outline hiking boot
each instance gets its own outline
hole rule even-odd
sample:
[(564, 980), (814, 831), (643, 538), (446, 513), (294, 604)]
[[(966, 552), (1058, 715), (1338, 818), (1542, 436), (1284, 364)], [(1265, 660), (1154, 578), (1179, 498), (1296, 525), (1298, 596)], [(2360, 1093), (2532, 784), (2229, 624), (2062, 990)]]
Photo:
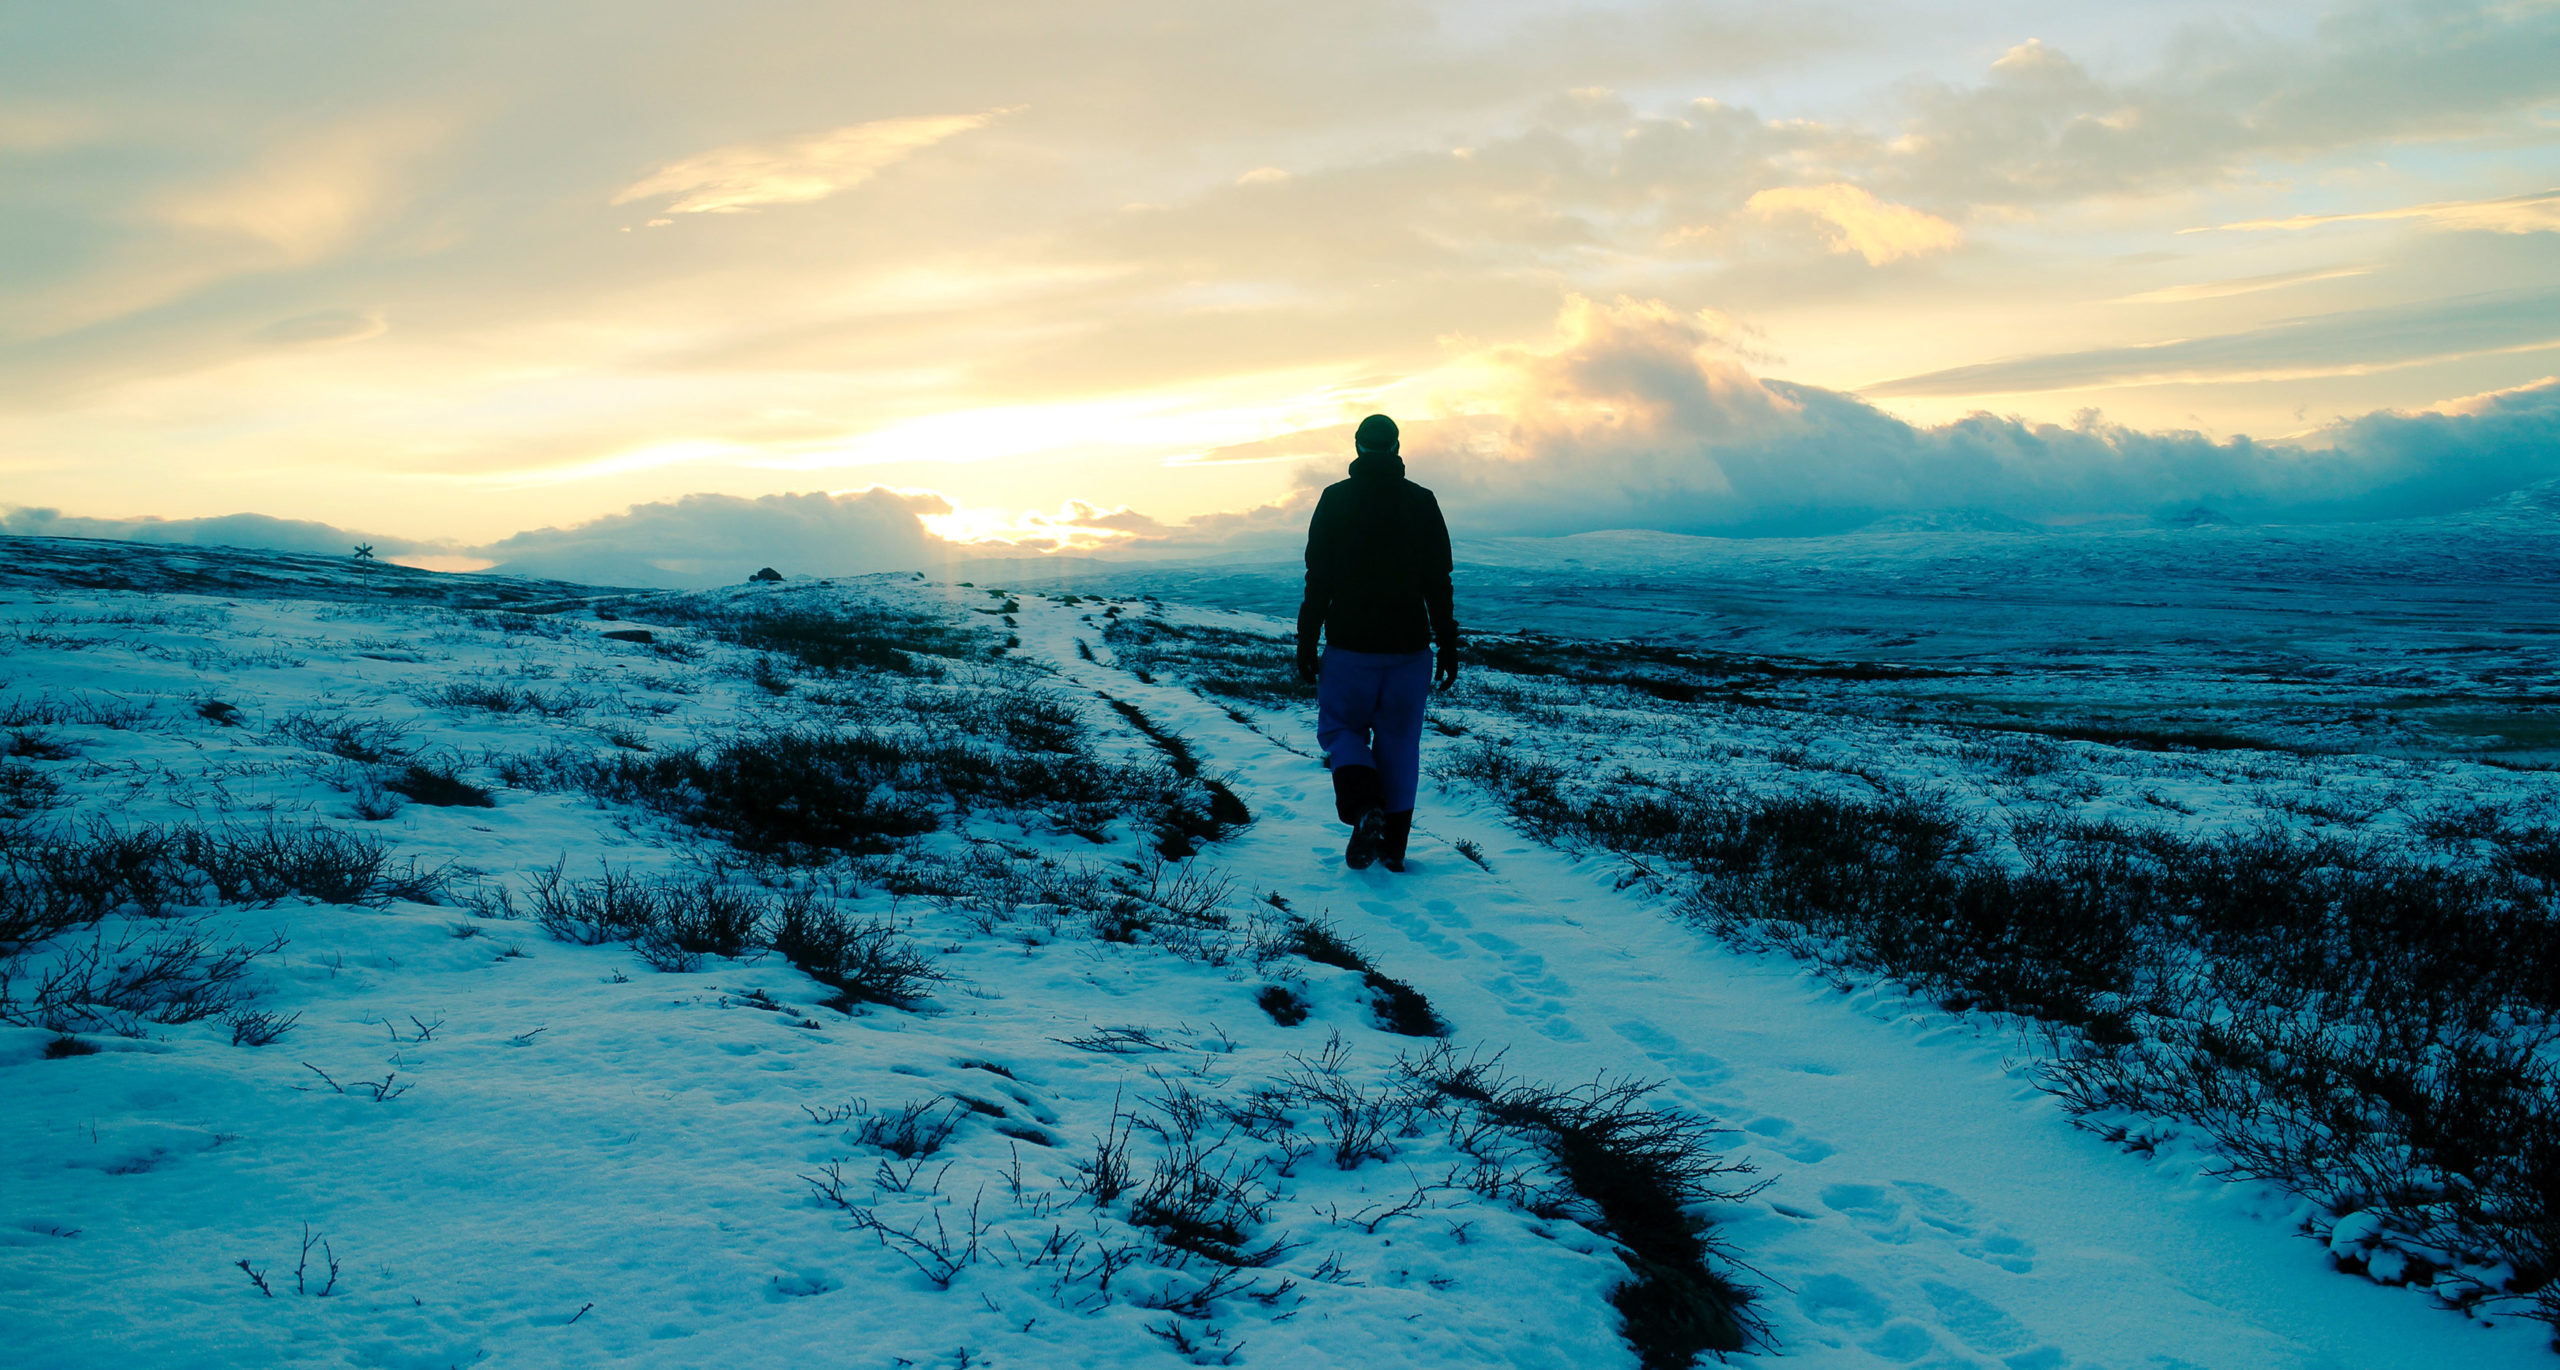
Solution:
[(1365, 869), (1375, 863), (1379, 856), (1385, 839), (1386, 816), (1382, 810), (1374, 807), (1362, 813), (1353, 829), (1345, 854), (1346, 864), (1353, 869)]
[(1348, 764), (1334, 767), (1331, 773), (1339, 820), (1348, 825), (1356, 825), (1364, 811), (1383, 808), (1384, 792), (1380, 773), (1372, 766)]
[(1413, 821), (1413, 810), (1407, 810), (1385, 814), (1379, 859), (1389, 872), (1400, 873), (1404, 872), (1406, 852)]

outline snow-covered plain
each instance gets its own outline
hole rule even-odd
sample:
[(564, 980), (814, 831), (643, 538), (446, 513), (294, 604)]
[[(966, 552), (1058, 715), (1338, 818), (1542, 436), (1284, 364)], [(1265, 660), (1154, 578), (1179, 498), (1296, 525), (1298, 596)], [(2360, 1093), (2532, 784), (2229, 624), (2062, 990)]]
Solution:
[[(2033, 1041), (2007, 1024), (1716, 944), (1615, 858), (1543, 847), (1512, 828), (1494, 799), (1453, 780), (1427, 785), (1411, 869), (1346, 871), (1306, 721), (1121, 662), (1105, 634), (1115, 616), (1276, 632), (1274, 620), (1219, 610), (1055, 600), (897, 578), (801, 583), (647, 601), (224, 552), (134, 556), (119, 590), (60, 583), (79, 548), (11, 541), (0, 558), (0, 715), (38, 720), (8, 730), (12, 821), (78, 829), (321, 825), (368, 834), (446, 878), (442, 901), (188, 909), (213, 939), (261, 946), (259, 1010), (299, 1017), (273, 1044), (247, 1047), (216, 1022), (77, 1034), (95, 1053), (48, 1057), (55, 1031), (0, 1027), (0, 1318), (14, 1364), (41, 1366), (1635, 1364), (1608, 1297), (1628, 1271), (1583, 1212), (1480, 1184), (1444, 1113), (1363, 1146), (1287, 1081), (1379, 1100), (1438, 1042), (1385, 1031), (1356, 973), (1259, 949), (1285, 910), (1327, 920), (1446, 1019), (1450, 1044), (1557, 1087), (1618, 1076), (1663, 1082), (1656, 1099), (1733, 1128), (1717, 1145), (1768, 1187), (1703, 1209), (1768, 1329), (1762, 1352), (1821, 1366), (2414, 1367), (2547, 1364), (2549, 1329), (2494, 1308), (2487, 1322), (2334, 1269), (2297, 1199), (2211, 1177), (2211, 1156), (2173, 1141), (2143, 1160), (2075, 1126), (2031, 1077)], [(1190, 863), (1193, 887), (1223, 894), (1213, 917), (1115, 942), (1079, 911), (992, 880), (981, 897), (898, 895), (893, 865), (756, 866), (708, 832), (577, 790), (503, 783), (531, 756), (654, 756), (767, 729), (833, 727), (875, 705), (845, 691), (945, 691), (1068, 701), (1112, 765), (1154, 765), (1162, 751), (1113, 700), (1183, 745), (1252, 812)], [(1439, 712), (1473, 741), (1495, 737), (1799, 770), (1851, 764), (1964, 776), (1979, 804), (2067, 803), (2216, 821), (2389, 822), (2451, 795), (2549, 807), (2547, 776), (2417, 757), (2270, 765), (2253, 753), (2120, 754), (2068, 774), (1982, 759), (1855, 708), (1738, 710), (1717, 736), (1580, 724), (1534, 682), (1472, 676)], [(658, 971), (626, 944), (570, 945), (501, 913), (552, 869), (795, 883), (894, 924), (949, 977), (916, 1006), (825, 1007), (830, 992), (774, 955)], [(698, 614), (886, 606), (1016, 640), (1008, 652), (922, 683), (784, 673), (665, 608)], [(1077, 1172), (1122, 1135), (1141, 1186), (1157, 1163), (1259, 1167), (1263, 1208), (1242, 1235), (1273, 1254), (1225, 1291)], [(910, 859), (1134, 888), (1182, 878), (1133, 813), (1076, 832), (1026, 812), (979, 808), (910, 843)], [(384, 784), (414, 758), (495, 791), (488, 809), (404, 802)], [(1284, 1116), (1252, 1136), (1218, 1122), (1182, 1157), (1183, 1118), (1246, 1111), (1263, 1088)], [(905, 1159), (874, 1124), (920, 1102), (948, 1140)], [(392, 749), (368, 762), (316, 744), (368, 726)], [(1284, 1027), (1256, 1001), (1289, 986), (1312, 1016)]]
[[(1610, 531), (1569, 537), (1459, 540), (1460, 616), (1471, 630), (1536, 631), (1768, 657), (1903, 664), (1935, 675), (1858, 691), (1864, 711), (1951, 722), (2016, 720), (2244, 732), (2268, 740), (2404, 755), (2486, 754), (2521, 760), (2560, 760), (2560, 653), (2560, 483), (2553, 482), (2456, 515), (2357, 524), (1962, 533), (1881, 531), (1818, 538), (1734, 539)], [(1003, 569), (1015, 584), (1128, 594), (1289, 617), (1303, 569), (1295, 564), (1059, 567), (1026, 561)]]

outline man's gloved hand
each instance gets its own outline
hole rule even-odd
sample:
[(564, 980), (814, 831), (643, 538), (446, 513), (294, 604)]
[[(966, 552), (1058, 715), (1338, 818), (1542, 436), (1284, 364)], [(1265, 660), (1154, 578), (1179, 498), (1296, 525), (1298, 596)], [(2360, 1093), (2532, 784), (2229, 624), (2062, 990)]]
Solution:
[(1297, 663), (1297, 672), (1301, 681), (1307, 683), (1315, 683), (1319, 676), (1319, 659), (1316, 652), (1302, 649), (1298, 652)]
[(1439, 687), (1445, 689), (1452, 687), (1458, 674), (1459, 662), (1459, 653), (1455, 647), (1448, 647), (1440, 650), (1437, 655), (1437, 679)]

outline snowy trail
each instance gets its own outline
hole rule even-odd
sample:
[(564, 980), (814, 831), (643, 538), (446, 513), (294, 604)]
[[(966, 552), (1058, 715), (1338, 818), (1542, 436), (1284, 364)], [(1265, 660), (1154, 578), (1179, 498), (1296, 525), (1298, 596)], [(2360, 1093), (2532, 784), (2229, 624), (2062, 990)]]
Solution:
[[(1666, 1081), (1667, 1097), (1737, 1128), (1731, 1150), (1772, 1181), (1758, 1198), (1722, 1216), (1721, 1233), (1765, 1278), (1762, 1309), (1790, 1357), (1825, 1366), (2369, 1367), (2542, 1366), (2550, 1359), (2537, 1326), (2504, 1317), (2492, 1328), (2434, 1309), (2423, 1296), (2338, 1275), (2295, 1229), (2293, 1201), (2266, 1188), (2202, 1178), (2193, 1163), (2145, 1163), (2079, 1130), (2024, 1074), (2022, 1044), (1992, 1029), (1875, 989), (1844, 996), (1782, 957), (1734, 954), (1644, 896), (1612, 889), (1613, 863), (1564, 855), (1519, 837), (1492, 808), (1426, 780), (1413, 856), (1404, 875), (1344, 868), (1327, 780), (1305, 738), (1297, 755), (1180, 686), (1146, 683), (1112, 666), (1099, 634), (1067, 608), (1030, 600), (1020, 618), (1024, 646), (1079, 684), (1140, 706), (1157, 724), (1186, 734), (1209, 772), (1225, 776), (1258, 820), (1216, 850), (1216, 862), (1257, 889), (1286, 891), (1299, 912), (1333, 918), (1389, 973), (1414, 982), (1455, 1026), (1453, 1041), (1507, 1049), (1510, 1068), (1557, 1083), (1628, 1074)], [(1456, 854), (1458, 839), (1480, 843), (1490, 872)], [(1102, 659), (1080, 660), (1078, 636)]]

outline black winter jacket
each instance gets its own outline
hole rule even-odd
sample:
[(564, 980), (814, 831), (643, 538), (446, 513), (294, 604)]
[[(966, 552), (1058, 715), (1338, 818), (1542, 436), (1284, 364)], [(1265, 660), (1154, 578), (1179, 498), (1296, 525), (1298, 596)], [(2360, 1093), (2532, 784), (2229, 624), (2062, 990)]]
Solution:
[(1446, 524), (1432, 492), (1405, 479), (1400, 456), (1369, 452), (1350, 464), (1350, 478), (1325, 489), (1311, 520), (1306, 555), (1306, 589), (1299, 616), (1300, 655), (1313, 656), (1320, 633), (1325, 644), (1362, 652), (1405, 653), (1436, 645), (1445, 657), (1458, 650), (1458, 632), (1453, 613), (1452, 556)]

